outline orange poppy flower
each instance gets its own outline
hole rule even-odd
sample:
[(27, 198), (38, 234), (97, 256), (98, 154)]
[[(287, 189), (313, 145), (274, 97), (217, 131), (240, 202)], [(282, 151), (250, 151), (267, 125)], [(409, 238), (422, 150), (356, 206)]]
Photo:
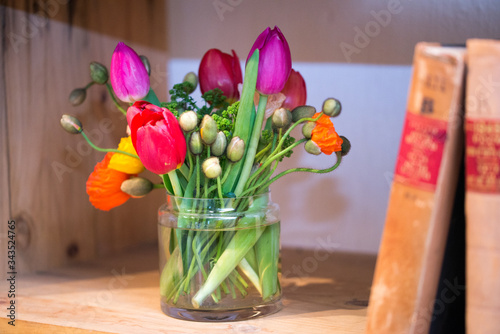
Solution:
[[(342, 147), (341, 146), (343, 142), (342, 138), (336, 133), (333, 123), (327, 115), (322, 115), (316, 123), (316, 125), (312, 131), (312, 135), (311, 139), (321, 150), (325, 154), (330, 155), (334, 152), (341, 151)], [(320, 113), (316, 113), (312, 118), (316, 118)]]
[(113, 154), (112, 152), (108, 152), (102, 161), (96, 164), (94, 170), (89, 177), (86, 184), (86, 191), (89, 196), (89, 200), (94, 207), (101, 210), (107, 211), (122, 204), (128, 200), (131, 196), (123, 192), (120, 188), (123, 181), (129, 179), (130, 175), (113, 169), (108, 168), (109, 163)]

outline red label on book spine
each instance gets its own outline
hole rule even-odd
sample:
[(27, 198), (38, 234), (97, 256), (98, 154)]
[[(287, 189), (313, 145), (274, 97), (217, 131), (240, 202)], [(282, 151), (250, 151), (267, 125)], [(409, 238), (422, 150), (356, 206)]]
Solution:
[(396, 165), (395, 180), (402, 183), (409, 184), (424, 190), (434, 191), (436, 186), (444, 148), (446, 140), (447, 128), (447, 122), (442, 120), (433, 119), (422, 115), (407, 112), (400, 149)]
[(500, 121), (496, 120), (481, 120), (466, 120), (466, 170), (467, 190), (485, 193), (500, 193)]

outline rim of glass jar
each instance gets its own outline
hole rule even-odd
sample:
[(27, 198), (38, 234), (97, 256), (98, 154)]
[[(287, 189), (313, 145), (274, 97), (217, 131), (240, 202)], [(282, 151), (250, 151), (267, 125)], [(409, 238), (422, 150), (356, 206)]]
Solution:
[(275, 206), (271, 199), (271, 192), (269, 191), (257, 195), (228, 198), (222, 198), (217, 197), (209, 198), (192, 198), (167, 194), (167, 202), (159, 209), (177, 213), (181, 212), (184, 214), (196, 214), (200, 213), (200, 208), (206, 214), (214, 213), (215, 214), (232, 214), (236, 212), (246, 212), (261, 211), (270, 206)]

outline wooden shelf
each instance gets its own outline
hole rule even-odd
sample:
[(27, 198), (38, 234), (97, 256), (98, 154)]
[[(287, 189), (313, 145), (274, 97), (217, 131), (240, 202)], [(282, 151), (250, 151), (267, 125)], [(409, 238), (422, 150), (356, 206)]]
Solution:
[[(102, 333), (212, 333), (222, 332), (237, 333), (364, 333), (366, 318), (366, 308), (375, 262), (375, 256), (329, 252), (282, 249), (284, 309), (273, 315), (248, 321), (216, 323), (199, 323), (173, 319), (163, 314), (160, 309), (158, 259), (156, 247), (151, 247), (124, 253), (119, 256), (31, 275), (18, 274), (16, 285), (16, 332), (45, 333), (80, 333), (95, 332)], [(14, 328), (7, 324), (8, 319), (2, 318), (0, 326), (0, 332), (12, 332)], [(4, 311), (8, 300), (5, 292), (0, 297), (0, 305)], [(0, 317), (6, 317), (6, 313), (2, 312)]]

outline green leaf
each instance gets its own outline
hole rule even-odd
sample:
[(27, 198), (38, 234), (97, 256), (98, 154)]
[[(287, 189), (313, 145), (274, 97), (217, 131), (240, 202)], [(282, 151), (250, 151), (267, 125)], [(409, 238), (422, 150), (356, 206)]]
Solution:
[(258, 265), (258, 269), (262, 291), (262, 299), (265, 301), (275, 295), (278, 289), (278, 277), (279, 245), (279, 224), (273, 224), (268, 226), (256, 243), (255, 248)]
[[(255, 116), (254, 97), (258, 72), (259, 54), (259, 50), (257, 49), (249, 60), (246, 66), (244, 83), (235, 125), (235, 128), (233, 136), (238, 136), (245, 142), (246, 150), (247, 151), (252, 133)], [(240, 161), (234, 164), (228, 177), (223, 185), (223, 192), (226, 193), (233, 191), (239, 176), (245, 160), (245, 156)]]
[(157, 106), (161, 106), (161, 104), (158, 98), (152, 89), (150, 87), (150, 89), (147, 95), (142, 99), (149, 102)]

